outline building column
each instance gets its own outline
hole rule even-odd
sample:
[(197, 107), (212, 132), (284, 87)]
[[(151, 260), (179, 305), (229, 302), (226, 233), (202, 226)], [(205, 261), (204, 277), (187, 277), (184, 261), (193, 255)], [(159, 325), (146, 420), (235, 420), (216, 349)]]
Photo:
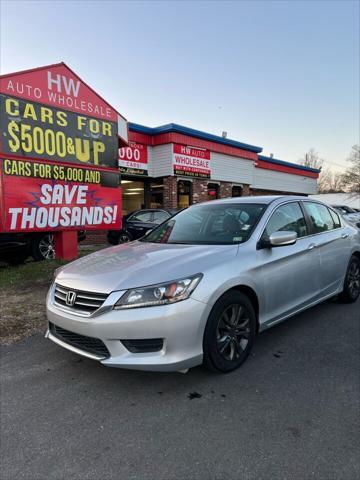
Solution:
[(220, 185), (220, 197), (218, 198), (231, 198), (232, 196), (232, 183), (226, 182), (221, 182)]
[(251, 195), (249, 185), (243, 184), (243, 189), (242, 196), (247, 196)]
[(193, 204), (198, 203), (200, 203), (208, 200), (207, 188), (208, 180), (201, 179), (197, 178), (193, 178)]
[(170, 177), (164, 177), (163, 180), (163, 204), (164, 208), (177, 208), (178, 206), (177, 193), (177, 178), (172, 176), (168, 176)]

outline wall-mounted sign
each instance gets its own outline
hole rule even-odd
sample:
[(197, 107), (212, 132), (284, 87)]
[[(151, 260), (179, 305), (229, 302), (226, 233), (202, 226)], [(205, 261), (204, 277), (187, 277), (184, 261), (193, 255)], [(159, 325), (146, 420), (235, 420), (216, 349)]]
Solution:
[(121, 192), (118, 186), (119, 181), (117, 172), (67, 166), (41, 162), (23, 161), (16, 159), (6, 158), (0, 160), (0, 167), (2, 175), (2, 182), (5, 194), (3, 199), (4, 229), (9, 232), (51, 230), (98, 229), (120, 228), (121, 208)]
[(140, 144), (133, 142), (129, 142), (129, 146), (120, 148), (119, 151), (119, 166), (121, 174), (134, 175), (148, 175), (148, 154), (147, 145)]
[(121, 191), (119, 187), (118, 154), (119, 145), (127, 145), (127, 122), (121, 115), (65, 65), (61, 64), (0, 76), (0, 201), (1, 207), (0, 226), (2, 231), (45, 231), (119, 228), (121, 224)]
[(201, 178), (211, 178), (211, 154), (209, 150), (188, 146), (173, 144), (173, 167), (175, 175), (196, 177)]

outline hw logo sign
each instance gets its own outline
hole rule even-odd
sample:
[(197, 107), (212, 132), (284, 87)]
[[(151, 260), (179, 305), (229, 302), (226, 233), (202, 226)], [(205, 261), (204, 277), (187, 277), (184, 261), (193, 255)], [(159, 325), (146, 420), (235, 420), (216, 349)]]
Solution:
[(47, 70), (47, 77), (48, 89), (51, 90), (56, 89), (57, 93), (61, 94), (64, 91), (67, 95), (77, 97), (79, 92), (80, 86), (80, 82), (78, 79), (76, 82), (72, 79), (70, 79), (63, 75), (57, 74), (53, 76), (51, 72)]

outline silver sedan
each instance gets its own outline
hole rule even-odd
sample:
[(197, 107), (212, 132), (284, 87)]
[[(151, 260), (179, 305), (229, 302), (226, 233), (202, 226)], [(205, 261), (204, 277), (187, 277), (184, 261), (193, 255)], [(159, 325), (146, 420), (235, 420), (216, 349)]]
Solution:
[(296, 196), (225, 198), (192, 206), (163, 223), (140, 240), (106, 249), (75, 261), (58, 270), (47, 299), (48, 330), (46, 336), (61, 346), (79, 354), (99, 361), (106, 366), (159, 371), (184, 371), (201, 363), (218, 372), (228, 372), (239, 367), (249, 355), (258, 333), (286, 319), (331, 297), (338, 296), (345, 302), (355, 302), (360, 294), (360, 232), (343, 221), (335, 210), (319, 202)]

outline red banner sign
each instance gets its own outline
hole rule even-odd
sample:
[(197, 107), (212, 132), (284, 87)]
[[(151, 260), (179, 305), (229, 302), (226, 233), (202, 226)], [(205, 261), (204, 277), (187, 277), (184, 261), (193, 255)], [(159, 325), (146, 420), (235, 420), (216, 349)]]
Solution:
[(175, 175), (209, 178), (211, 177), (211, 154), (209, 150), (188, 146), (173, 144), (173, 166)]
[(147, 145), (140, 144), (133, 142), (129, 142), (129, 146), (125, 147), (119, 149), (119, 165), (121, 174), (136, 175), (148, 175), (148, 154)]
[(3, 231), (15, 232), (45, 230), (43, 231), (121, 228), (121, 196), (119, 186), (118, 159), (119, 137), (125, 141), (120, 144), (127, 144), (127, 124), (125, 119), (71, 70), (62, 63), (0, 76), (0, 198), (1, 208), (0, 226)]
[[(103, 228), (110, 229), (121, 228), (121, 193), (117, 180), (112, 172), (43, 163), (29, 162), (23, 162), (11, 159), (0, 160), (2, 177), (3, 195), (4, 229), (9, 232), (32, 231), (46, 230), (50, 231), (83, 229), (90, 230)], [(69, 181), (74, 179), (79, 181)]]

